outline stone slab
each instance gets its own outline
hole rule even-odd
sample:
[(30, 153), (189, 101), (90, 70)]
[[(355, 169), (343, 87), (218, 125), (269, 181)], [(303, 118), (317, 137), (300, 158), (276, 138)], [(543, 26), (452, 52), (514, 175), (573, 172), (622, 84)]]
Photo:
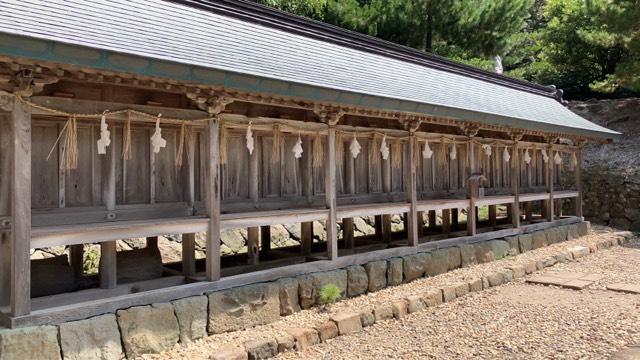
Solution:
[(565, 283), (569, 281), (571, 281), (571, 279), (565, 279), (556, 277), (548, 276), (538, 276), (527, 279), (526, 282), (534, 284), (546, 285), (561, 286)]
[(379, 305), (374, 308), (373, 313), (375, 317), (375, 322), (378, 322), (384, 320), (392, 319), (393, 317), (393, 309), (391, 305)]
[(574, 279), (575, 280), (570, 280), (562, 285), (562, 287), (577, 290), (581, 290), (593, 284), (593, 282), (589, 281)]
[(58, 328), (54, 326), (41, 326), (39, 327), (31, 327), (25, 328), (0, 330), (0, 359), (5, 360), (22, 360), (29, 359), (60, 360), (60, 348), (58, 342)]
[(121, 337), (115, 314), (108, 314), (85, 320), (64, 323), (59, 326), (60, 336), (60, 343), (62, 351), (63, 359), (76, 360), (111, 360), (120, 360), (124, 355), (121, 341)]
[(253, 326), (266, 324), (274, 322), (280, 319), (279, 287), (274, 283), (243, 286), (228, 290), (211, 293), (209, 296), (209, 305), (208, 328), (209, 333), (214, 334), (245, 329)]
[(347, 335), (355, 333), (362, 331), (362, 326), (359, 313), (343, 312), (344, 313), (339, 313), (331, 317), (331, 320), (336, 323), (340, 335)]
[(209, 357), (210, 360), (248, 360), (248, 355), (245, 349), (235, 345), (230, 345), (215, 350)]
[(339, 334), (338, 328), (333, 321), (325, 321), (315, 327), (319, 335), (321, 341), (324, 342), (330, 339), (337, 337)]
[(393, 286), (401, 284), (403, 281), (403, 258), (392, 258), (387, 261), (387, 286)]
[(404, 282), (410, 282), (424, 276), (427, 267), (431, 260), (431, 253), (419, 253), (417, 254), (408, 255), (403, 257), (403, 274)]
[(171, 349), (179, 340), (179, 325), (172, 304), (168, 303), (161, 303), (148, 306), (133, 307), (129, 309), (117, 311), (117, 318), (126, 354), (128, 358), (136, 358), (143, 354), (156, 354)]
[(363, 328), (366, 327), (373, 325), (376, 321), (376, 318), (372, 311), (369, 310), (365, 310), (360, 313), (360, 317), (361, 323)]
[(185, 344), (204, 337), (207, 336), (207, 314), (208, 300), (206, 296), (197, 296), (178, 300), (173, 302), (175, 313), (178, 321), (180, 332), (180, 342)]
[(347, 268), (347, 297), (354, 297), (363, 294), (367, 291), (369, 284), (367, 273), (363, 266), (355, 265)]
[(442, 298), (444, 302), (448, 302), (453, 301), (456, 297), (456, 287), (454, 286), (445, 286), (441, 288), (442, 296)]
[(609, 290), (634, 294), (640, 294), (640, 284), (630, 284), (620, 283), (617, 283), (613, 284), (607, 285), (607, 289)]
[(298, 351), (302, 351), (307, 349), (321, 342), (318, 334), (315, 329), (307, 328), (291, 328), (286, 330), (288, 334), (289, 334), (294, 338), (295, 342), (295, 349)]
[(250, 340), (244, 343), (244, 345), (247, 355), (248, 360), (268, 359), (274, 357), (278, 354), (278, 342), (274, 339), (257, 339), (255, 340)]
[(407, 303), (403, 300), (401, 300), (393, 302), (392, 306), (392, 310), (394, 318), (399, 320), (400, 319), (405, 318), (408, 313)]
[(459, 245), (461, 258), (461, 265), (462, 267), (466, 267), (471, 266), (477, 264), (477, 260), (475, 252), (475, 248), (474, 245), (470, 244), (465, 244), (463, 245)]
[[(387, 286), (387, 261), (383, 260), (382, 261), (378, 261), (367, 263), (364, 267), (367, 274), (368, 282), (368, 291), (372, 292), (380, 290)], [(402, 281), (400, 278), (400, 282)]]
[(292, 314), (301, 310), (299, 302), (299, 286), (298, 279), (294, 278), (285, 278), (283, 279), (279, 279), (276, 283), (279, 289), (280, 311), (280, 316), (287, 316)]
[(622, 350), (615, 353), (612, 356), (609, 360), (636, 360), (640, 359), (640, 344), (639, 344)]

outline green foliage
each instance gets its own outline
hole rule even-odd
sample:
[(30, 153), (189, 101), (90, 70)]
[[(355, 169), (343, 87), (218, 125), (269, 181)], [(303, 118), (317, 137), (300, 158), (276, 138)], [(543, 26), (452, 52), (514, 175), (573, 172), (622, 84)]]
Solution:
[(90, 275), (98, 273), (99, 266), (100, 256), (96, 248), (92, 247), (84, 252), (83, 269), (83, 273)]
[(322, 20), (327, 0), (261, 0), (260, 2), (265, 5), (284, 11), (311, 18)]
[(318, 303), (321, 305), (328, 305), (337, 302), (341, 297), (341, 291), (336, 285), (332, 284), (327, 284), (322, 287), (319, 292), (318, 297)]

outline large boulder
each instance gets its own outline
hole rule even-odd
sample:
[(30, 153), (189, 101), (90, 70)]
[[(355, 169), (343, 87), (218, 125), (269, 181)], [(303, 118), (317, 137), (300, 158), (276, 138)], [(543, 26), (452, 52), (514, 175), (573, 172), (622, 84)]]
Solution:
[(584, 221), (577, 224), (576, 224), (579, 237), (580, 236), (585, 236), (589, 234), (590, 230), (590, 222), (586, 221)]
[(178, 300), (173, 302), (175, 313), (177, 317), (180, 331), (179, 335), (181, 343), (189, 343), (195, 340), (205, 337), (207, 334), (206, 328), (207, 322), (208, 300), (206, 296), (196, 296)]
[(285, 316), (290, 315), (301, 310), (299, 303), (299, 284), (297, 278), (282, 278), (284, 279), (279, 279), (276, 283), (279, 289), (280, 309), (280, 315)]
[(403, 272), (404, 282), (409, 282), (419, 278), (423, 277), (428, 263), (429, 263), (431, 257), (431, 253), (420, 253), (416, 254), (408, 255), (403, 257)]
[(387, 286), (387, 261), (383, 260), (368, 263), (364, 266), (368, 279), (368, 291), (372, 292), (380, 290)]
[(54, 326), (41, 326), (39, 327), (32, 327), (9, 330), (0, 330), (0, 360), (20, 360), (27, 359), (50, 360), (60, 360), (60, 348), (58, 342), (58, 328)]
[(437, 249), (439, 250), (432, 251), (429, 260), (426, 265), (425, 272), (427, 276), (433, 276), (445, 273), (449, 270), (449, 251), (446, 249)]
[(346, 270), (341, 269), (337, 270), (316, 273), (310, 274), (312, 281), (315, 301), (317, 302), (320, 291), (324, 286), (329, 285), (333, 285), (337, 286), (340, 290), (341, 296), (341, 300), (345, 298), (347, 294), (347, 290), (348, 276)]
[(216, 334), (231, 331), (236, 331), (258, 325), (262, 325), (274, 322), (280, 319), (280, 312), (279, 289), (277, 285), (273, 283), (267, 283), (263, 284), (254, 284), (217, 292), (209, 294), (209, 306), (208, 329), (209, 333)]
[(566, 226), (567, 232), (567, 240), (571, 240), (579, 238), (580, 236), (578, 232), (578, 228), (577, 224), (571, 224)]
[(476, 253), (474, 245), (470, 244), (465, 244), (457, 246), (460, 248), (461, 264), (462, 267), (466, 267), (471, 266), (477, 264), (477, 262)]
[(387, 286), (393, 286), (401, 284), (403, 280), (403, 258), (392, 258), (387, 261)]
[(562, 230), (561, 231), (561, 227), (554, 227), (552, 228), (548, 228), (544, 230), (544, 235), (545, 233), (547, 243), (549, 244), (553, 244), (561, 242), (565, 240), (566, 240), (566, 231)]
[(496, 260), (501, 259), (509, 255), (510, 247), (508, 242), (503, 240), (493, 240), (489, 242), (496, 259)]
[[(532, 249), (536, 249), (544, 247), (551, 243), (552, 243), (548, 238), (548, 234), (551, 233), (544, 230), (540, 230), (542, 231), (536, 231), (531, 234), (532, 240), (532, 241), (531, 245)], [(555, 239), (552, 235), (551, 240)]]
[(363, 266), (355, 265), (347, 268), (347, 296), (352, 297), (357, 296), (363, 294), (367, 291), (369, 284), (367, 274)]
[(461, 251), (462, 250), (458, 247), (452, 246), (454, 247), (449, 247), (444, 250), (448, 250), (448, 269), (451, 270), (459, 268), (462, 266)]
[(509, 250), (508, 255), (510, 256), (514, 256), (520, 254), (519, 241), (519, 236), (509, 236), (511, 237), (507, 237), (504, 239), (507, 243), (509, 247)]
[(128, 358), (136, 358), (143, 354), (153, 354), (162, 352), (171, 349), (179, 340), (179, 325), (172, 305), (168, 303), (163, 303), (146, 306), (135, 307), (117, 312), (117, 318), (126, 354)]
[(475, 250), (475, 256), (478, 262), (479, 263), (483, 263), (490, 262), (496, 260), (496, 256), (490, 243), (485, 241), (486, 242), (481, 242), (474, 244)]
[[(518, 241), (519, 249), (520, 253), (524, 253), (533, 249), (533, 238), (532, 234), (522, 234), (518, 236)], [(544, 236), (544, 232), (542, 232), (543, 237)]]
[(118, 360), (123, 358), (123, 352), (120, 334), (115, 314), (108, 314), (85, 320), (64, 323), (59, 326), (60, 336), (60, 342), (62, 351), (63, 359), (76, 360)]
[(302, 309), (308, 309), (312, 307), (315, 303), (314, 289), (313, 284), (313, 278), (309, 275), (302, 275), (295, 278), (298, 282), (298, 288), (299, 304)]

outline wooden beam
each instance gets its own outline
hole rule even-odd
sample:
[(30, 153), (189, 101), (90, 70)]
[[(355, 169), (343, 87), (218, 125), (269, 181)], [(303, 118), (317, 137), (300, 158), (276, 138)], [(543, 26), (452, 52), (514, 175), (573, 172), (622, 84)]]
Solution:
[[(471, 182), (469, 182), (469, 206), (467, 216), (467, 234), (470, 236), (474, 236), (476, 233), (476, 214), (477, 212), (475, 203), (477, 194), (474, 194), (474, 186), (471, 186)], [(471, 176), (476, 174), (477, 172), (476, 147), (470, 138), (467, 144), (468, 148), (467, 152), (468, 154), (468, 161), (469, 161), (467, 165), (469, 169), (468, 174)]]
[(69, 255), (70, 265), (74, 273), (74, 278), (78, 281), (83, 274), (83, 261), (84, 245), (73, 245), (69, 247)]
[(146, 248), (150, 248), (157, 249), (158, 247), (158, 236), (152, 236), (146, 238)]
[(434, 210), (428, 210), (428, 227), (432, 229), (436, 227), (436, 220), (437, 216), (435, 208)]
[(207, 213), (209, 217), (206, 246), (206, 276), (208, 281), (215, 281), (220, 279), (221, 261), (220, 256), (220, 216), (221, 212), (220, 205), (221, 201), (220, 196), (220, 183), (221, 185), (219, 152), (220, 142), (220, 123), (219, 119), (216, 118), (209, 121), (208, 128), (208, 154), (206, 186), (208, 189)]
[(454, 227), (458, 227), (459, 223), (459, 210), (458, 208), (454, 208), (452, 209), (451, 210), (451, 222), (453, 226)]
[(548, 154), (547, 169), (547, 175), (546, 180), (547, 190), (549, 194), (549, 199), (546, 203), (547, 211), (547, 221), (553, 221), (554, 219), (554, 172), (555, 165), (554, 164), (554, 157), (553, 148), (550, 144), (547, 150)]
[(117, 285), (117, 256), (116, 241), (108, 241), (100, 244), (101, 248), (101, 254), (99, 268), (100, 287), (104, 289), (114, 289)]
[[(259, 201), (259, 185), (260, 181), (259, 172), (259, 154), (258, 149), (254, 149), (249, 159), (249, 174), (248, 178), (249, 184), (249, 196), (254, 205), (257, 205)], [(253, 265), (257, 265), (259, 262), (259, 255), (260, 227), (249, 227), (247, 231), (248, 264)]]
[(307, 256), (311, 255), (311, 251), (313, 242), (314, 235), (313, 230), (313, 222), (302, 222), (301, 225), (301, 254)]
[(12, 154), (11, 185), (11, 233), (10, 237), (11, 259), (11, 313), (14, 317), (31, 313), (31, 297), (30, 249), (31, 231), (31, 107), (10, 96), (13, 104), (10, 114), (11, 119), (9, 128), (13, 138)]
[[(391, 194), (391, 160), (390, 158), (386, 160), (382, 159), (381, 161), (382, 181), (382, 187), (383, 193), (387, 194)], [(388, 243), (392, 242), (391, 225), (391, 214), (384, 214), (381, 218), (381, 237), (383, 242)]]
[(405, 169), (407, 178), (407, 200), (410, 204), (410, 208), (406, 218), (407, 220), (407, 226), (408, 244), (411, 246), (417, 246), (419, 243), (418, 222), (417, 195), (417, 175), (416, 170), (417, 166), (416, 161), (416, 140), (415, 131), (412, 130), (409, 139), (409, 149), (407, 152), (408, 161), (405, 163), (409, 164), (409, 170)]
[(575, 200), (576, 208), (576, 216), (582, 218), (583, 218), (583, 206), (582, 202), (583, 198), (583, 194), (581, 177), (582, 155), (582, 148), (580, 145), (576, 151), (577, 164), (575, 168), (575, 178), (576, 188), (578, 195)]
[(195, 248), (196, 242), (196, 233), (187, 233), (182, 235), (182, 271), (184, 276), (192, 276), (196, 274)]
[[(114, 289), (117, 285), (117, 249), (115, 241), (108, 241), (100, 244), (101, 248), (101, 254), (99, 268), (100, 287), (104, 289)], [(115, 143), (112, 143), (109, 148), (107, 154), (108, 168), (107, 183), (104, 193), (105, 202), (108, 213), (114, 211), (116, 207), (116, 169), (117, 155)]]
[(327, 246), (328, 256), (330, 260), (336, 260), (338, 257), (337, 235), (336, 200), (336, 131), (335, 124), (329, 124), (327, 140), (327, 150), (325, 156), (326, 161), (325, 176), (325, 187), (326, 207), (329, 211), (329, 214), (326, 225), (327, 233)]
[(511, 214), (512, 226), (516, 228), (520, 227), (520, 202), (519, 193), (520, 171), (520, 151), (518, 141), (515, 141), (512, 152), (511, 163), (511, 177), (512, 193), (514, 197), (513, 202), (511, 208)]
[(247, 237), (248, 257), (248, 264), (253, 265), (257, 265), (259, 262), (259, 247), (260, 227), (248, 227)]
[(488, 212), (489, 222), (492, 227), (495, 227), (497, 224), (497, 205), (489, 205), (488, 208)]
[(451, 232), (451, 210), (449, 209), (443, 209), (442, 212), (442, 227), (443, 233), (447, 234)]
[[(354, 236), (354, 222), (352, 217), (342, 217), (342, 230), (344, 242), (344, 247), (347, 249), (352, 249), (355, 247)], [(345, 169), (346, 189), (347, 194), (355, 194), (355, 159), (348, 153)]]

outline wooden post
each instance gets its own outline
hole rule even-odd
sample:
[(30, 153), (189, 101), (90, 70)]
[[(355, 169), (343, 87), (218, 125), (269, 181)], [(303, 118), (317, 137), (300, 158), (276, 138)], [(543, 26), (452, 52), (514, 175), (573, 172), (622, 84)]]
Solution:
[[(104, 289), (111, 289), (117, 287), (117, 250), (115, 241), (100, 242), (101, 252), (99, 268), (100, 287)], [(106, 207), (108, 212), (114, 211), (116, 207), (116, 155), (117, 157), (115, 142), (109, 146), (108, 153), (108, 164), (107, 185), (104, 194)]]
[[(389, 194), (391, 191), (391, 160), (390, 158), (386, 160), (382, 159), (381, 167), (382, 169), (382, 189), (385, 194)], [(381, 215), (381, 223), (382, 239), (384, 243), (391, 243), (392, 239), (391, 228), (391, 215)]]
[(423, 236), (425, 232), (425, 228), (424, 211), (419, 211), (417, 214), (417, 222), (418, 236), (421, 237)]
[[(346, 249), (352, 249), (355, 247), (354, 234), (354, 223), (353, 218), (342, 218), (342, 229), (344, 241), (344, 245)], [(346, 189), (348, 194), (355, 194), (355, 159), (349, 154), (346, 164), (345, 176), (346, 178)]]
[(261, 226), (260, 228), (261, 250), (261, 255), (260, 255), (262, 259), (268, 259), (270, 253), (271, 247), (271, 227), (269, 226)]
[(196, 233), (188, 233), (182, 235), (182, 271), (184, 276), (193, 276), (196, 272), (195, 245)]
[(78, 281), (83, 274), (83, 257), (84, 247), (83, 243), (78, 245), (71, 245), (69, 248), (69, 255), (70, 265), (74, 273), (74, 278)]
[(453, 227), (457, 228), (459, 224), (459, 209), (455, 208), (456, 209), (451, 209), (451, 222)]
[(412, 124), (411, 127), (409, 141), (409, 149), (407, 152), (408, 159), (407, 163), (410, 169), (405, 169), (408, 178), (407, 185), (407, 200), (410, 204), (410, 209), (407, 215), (407, 223), (408, 245), (411, 246), (417, 247), (419, 243), (417, 201), (417, 176), (416, 171), (417, 165), (415, 162), (416, 154), (416, 139), (415, 132), (419, 126), (419, 122), (416, 124)]
[(443, 209), (442, 212), (442, 229), (443, 233), (448, 234), (451, 232), (451, 210), (449, 209)]
[(434, 229), (436, 226), (437, 214), (435, 210), (429, 210), (428, 213), (428, 224), (429, 228)]
[[(304, 140), (303, 145), (304, 149), (302, 167), (303, 195), (306, 196), (308, 204), (313, 205), (314, 188), (313, 165), (313, 137), (307, 136)], [(313, 222), (303, 222), (301, 225), (301, 254), (307, 256), (311, 254), (313, 239), (314, 236), (313, 231)]]
[(16, 99), (13, 95), (0, 93), (0, 110), (9, 111), (9, 126), (8, 130), (11, 134), (11, 168), (10, 172), (11, 180), (11, 230), (8, 243), (10, 262), (10, 274), (9, 278), (10, 284), (9, 296), (10, 302), (10, 312), (12, 316), (28, 315), (31, 311), (31, 293), (30, 252), (31, 230), (31, 110), (29, 106)]
[[(477, 194), (474, 192), (477, 191), (477, 186), (473, 186), (470, 181), (468, 188), (469, 188), (469, 196), (470, 204), (467, 215), (467, 234), (470, 236), (476, 236), (476, 208), (475, 201)], [(468, 152), (469, 165), (468, 163), (469, 169), (468, 174), (471, 176), (476, 175), (477, 170), (476, 151), (476, 147), (473, 143), (472, 137), (470, 137), (467, 144), (468, 148), (467, 154)]]
[(546, 180), (547, 184), (547, 188), (549, 195), (549, 200), (547, 200), (547, 221), (553, 221), (555, 212), (554, 209), (554, 199), (553, 195), (554, 189), (554, 160), (553, 147), (550, 145), (548, 148), (548, 155), (549, 157), (547, 163), (547, 175)]
[(146, 248), (153, 249), (157, 249), (158, 247), (158, 238), (157, 236), (153, 236), (151, 237), (147, 237), (146, 242)]
[(490, 226), (495, 227), (497, 226), (497, 205), (489, 205), (488, 208), (488, 213)]
[(514, 134), (514, 144), (512, 152), (511, 161), (511, 175), (512, 193), (514, 196), (514, 201), (511, 207), (511, 214), (512, 226), (515, 228), (519, 228), (521, 224), (520, 223), (520, 206), (519, 193), (520, 171), (520, 156), (519, 151), (518, 142), (521, 136), (517, 134)]
[[(253, 204), (257, 207), (259, 200), (259, 185), (260, 181), (259, 174), (259, 156), (258, 149), (256, 149), (250, 154), (249, 165), (249, 174), (248, 178), (249, 184), (249, 195)], [(257, 265), (259, 262), (259, 255), (260, 227), (252, 227), (247, 229), (248, 264), (253, 265)]]
[(214, 281), (219, 280), (221, 275), (220, 242), (220, 182), (220, 160), (219, 148), (220, 122), (217, 117), (209, 121), (208, 128), (208, 164), (207, 162), (208, 175), (206, 181), (207, 193), (208, 199), (207, 203), (208, 207), (207, 211), (209, 218), (209, 224), (207, 233), (206, 250), (206, 276), (209, 281)]
[(575, 200), (576, 208), (576, 216), (583, 219), (583, 203), (582, 205), (583, 198), (583, 194), (581, 178), (582, 153), (582, 144), (579, 144), (576, 153), (577, 163), (575, 169), (575, 176), (576, 188), (578, 195)]
[(329, 260), (336, 260), (338, 256), (336, 206), (336, 131), (335, 124), (338, 122), (329, 120), (328, 134), (327, 139), (327, 150), (325, 156), (325, 162), (326, 166), (325, 175), (325, 196), (326, 206), (329, 211), (326, 227), (327, 231), (327, 249)]

